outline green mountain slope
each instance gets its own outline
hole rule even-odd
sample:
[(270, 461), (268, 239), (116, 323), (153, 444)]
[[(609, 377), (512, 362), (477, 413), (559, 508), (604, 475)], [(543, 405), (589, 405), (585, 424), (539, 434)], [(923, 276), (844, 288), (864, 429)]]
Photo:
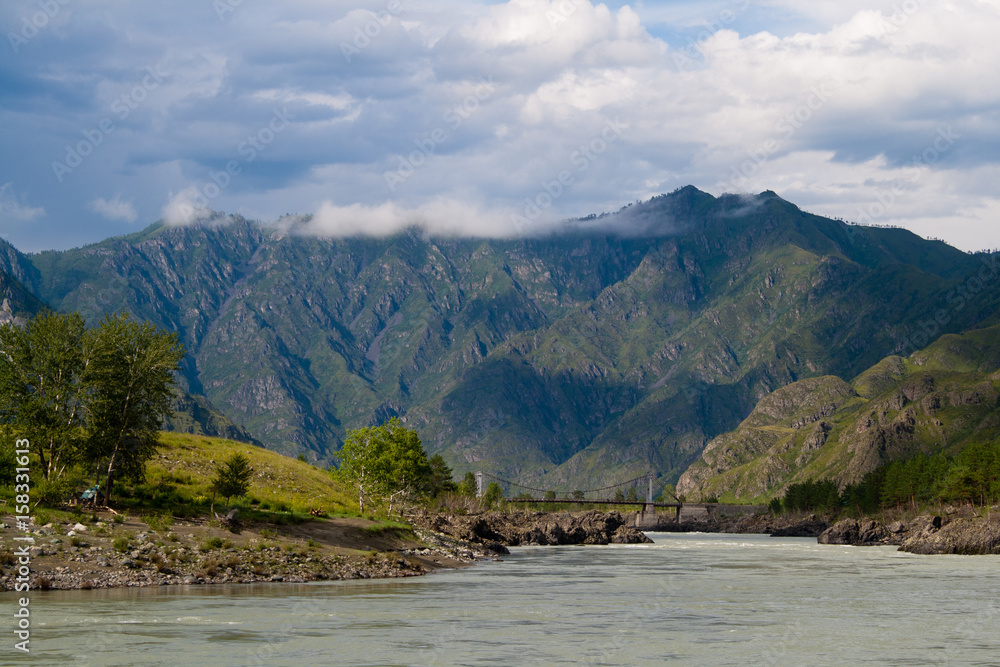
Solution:
[(220, 412), (203, 396), (190, 394), (179, 389), (174, 392), (172, 406), (173, 414), (165, 419), (162, 428), (166, 431), (221, 438), (256, 445), (262, 444), (241, 426), (233, 422)]
[(0, 324), (15, 322), (20, 324), (44, 308), (45, 304), (32, 293), (23, 283), (32, 276), (33, 267), (25, 256), (4, 240), (0, 238)]
[(736, 427), (769, 392), (799, 380), (827, 375), (853, 377), (890, 353), (913, 351), (943, 332), (963, 331), (996, 313), (1000, 292), (992, 283), (974, 289), (968, 283), (992, 256), (973, 256), (900, 230), (862, 228), (807, 214), (768, 191), (755, 197), (712, 196), (689, 187), (612, 214), (578, 221), (559, 234), (515, 240), (432, 238), (416, 229), (387, 238), (314, 238), (292, 229), (256, 224), (235, 216), (180, 229), (156, 225), (136, 234), (69, 251), (34, 254), (19, 264), (29, 287), (59, 310), (80, 310), (90, 322), (122, 306), (180, 335), (190, 354), (182, 374), (186, 390), (205, 394), (218, 409), (268, 447), (292, 455), (303, 452), (323, 464), (333, 459), (346, 430), (398, 415), (460, 472), (479, 469), (523, 481), (581, 488), (654, 470), (671, 482), (696, 460), (709, 440)]
[(0, 270), (0, 324), (14, 322), (20, 324), (44, 308), (44, 304), (26, 289), (20, 282), (5, 271)]
[(866, 473), (886, 463), (918, 454), (956, 453), (970, 442), (1000, 438), (1000, 324), (959, 335), (948, 334), (907, 358), (889, 356), (859, 375), (851, 384), (831, 376), (795, 382), (764, 397), (746, 420), (735, 430), (716, 437), (678, 482), (677, 491), (693, 497), (721, 496), (760, 500), (779, 495), (788, 484), (823, 478), (835, 479), (841, 486), (859, 481)]

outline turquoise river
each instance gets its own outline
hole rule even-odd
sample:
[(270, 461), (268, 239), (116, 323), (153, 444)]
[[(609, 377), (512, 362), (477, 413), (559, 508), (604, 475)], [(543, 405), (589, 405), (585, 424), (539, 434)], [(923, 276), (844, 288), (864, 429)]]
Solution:
[[(94, 665), (341, 665), (1000, 665), (1000, 557), (914, 556), (887, 547), (861, 548), (817, 545), (815, 539), (785, 539), (754, 535), (652, 534), (655, 544), (600, 547), (531, 547), (515, 549), (504, 561), (404, 580), (252, 585), (32, 593), (32, 653), (27, 659), (14, 652), (12, 631), (0, 659), (3, 664)], [(12, 607), (12, 594), (4, 594), (5, 607)]]

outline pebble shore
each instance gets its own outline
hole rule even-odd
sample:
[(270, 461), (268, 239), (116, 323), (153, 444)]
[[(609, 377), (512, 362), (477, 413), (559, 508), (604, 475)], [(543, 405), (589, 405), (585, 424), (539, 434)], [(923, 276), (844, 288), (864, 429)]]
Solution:
[[(491, 553), (452, 538), (427, 531), (418, 531), (423, 545), (383, 552), (333, 549), (296, 541), (252, 537), (237, 545), (227, 537), (202, 540), (173, 531), (144, 531), (133, 533), (99, 522), (94, 524), (56, 525), (48, 524), (31, 531), (35, 543), (30, 547), (31, 589), (90, 589), (130, 587), (365, 579), (419, 576), (435, 569), (459, 566), (494, 557)], [(16, 576), (12, 545), (9, 539), (5, 539), (1, 565), (0, 590), (14, 590)]]

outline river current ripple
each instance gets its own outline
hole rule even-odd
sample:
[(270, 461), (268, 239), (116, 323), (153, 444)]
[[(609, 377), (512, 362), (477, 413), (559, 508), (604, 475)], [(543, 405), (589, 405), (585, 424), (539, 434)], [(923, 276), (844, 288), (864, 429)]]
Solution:
[(859, 548), (817, 545), (814, 539), (770, 538), (762, 535), (651, 534), (655, 544), (599, 547), (519, 547), (501, 563), (485, 563), (468, 569), (400, 580), (32, 593), (32, 663), (68, 665), (423, 665), (860, 665), (1000, 665), (1000, 557), (914, 556), (886, 547)]

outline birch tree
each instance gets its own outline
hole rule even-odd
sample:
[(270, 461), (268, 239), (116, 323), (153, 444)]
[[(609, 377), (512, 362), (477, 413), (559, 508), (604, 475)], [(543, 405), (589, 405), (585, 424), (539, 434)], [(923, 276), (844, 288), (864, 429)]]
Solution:
[(431, 471), (428, 460), (416, 431), (404, 427), (397, 417), (380, 426), (350, 430), (339, 455), (340, 460), (339, 473), (354, 485), (358, 492), (360, 512), (364, 514), (366, 505), (371, 505), (383, 500), (388, 502), (389, 513), (402, 500), (415, 494), (425, 482)]
[(83, 318), (77, 313), (67, 315), (46, 311), (37, 315), (22, 328), (9, 323), (0, 327), (0, 422), (11, 426), (17, 434), (30, 439), (32, 449), (39, 462), (38, 469), (45, 480), (55, 481), (78, 456), (82, 440), (83, 395), (79, 379), (86, 365), (83, 347), (85, 328)]
[(105, 500), (110, 501), (115, 480), (120, 477), (135, 481), (144, 479), (145, 462), (155, 454), (158, 444), (158, 433), (164, 416), (170, 414), (171, 389), (184, 351), (175, 334), (159, 330), (151, 323), (134, 321), (127, 312), (107, 316), (88, 337), (89, 362), (82, 381), (89, 395), (87, 401), (88, 449), (104, 479)]

